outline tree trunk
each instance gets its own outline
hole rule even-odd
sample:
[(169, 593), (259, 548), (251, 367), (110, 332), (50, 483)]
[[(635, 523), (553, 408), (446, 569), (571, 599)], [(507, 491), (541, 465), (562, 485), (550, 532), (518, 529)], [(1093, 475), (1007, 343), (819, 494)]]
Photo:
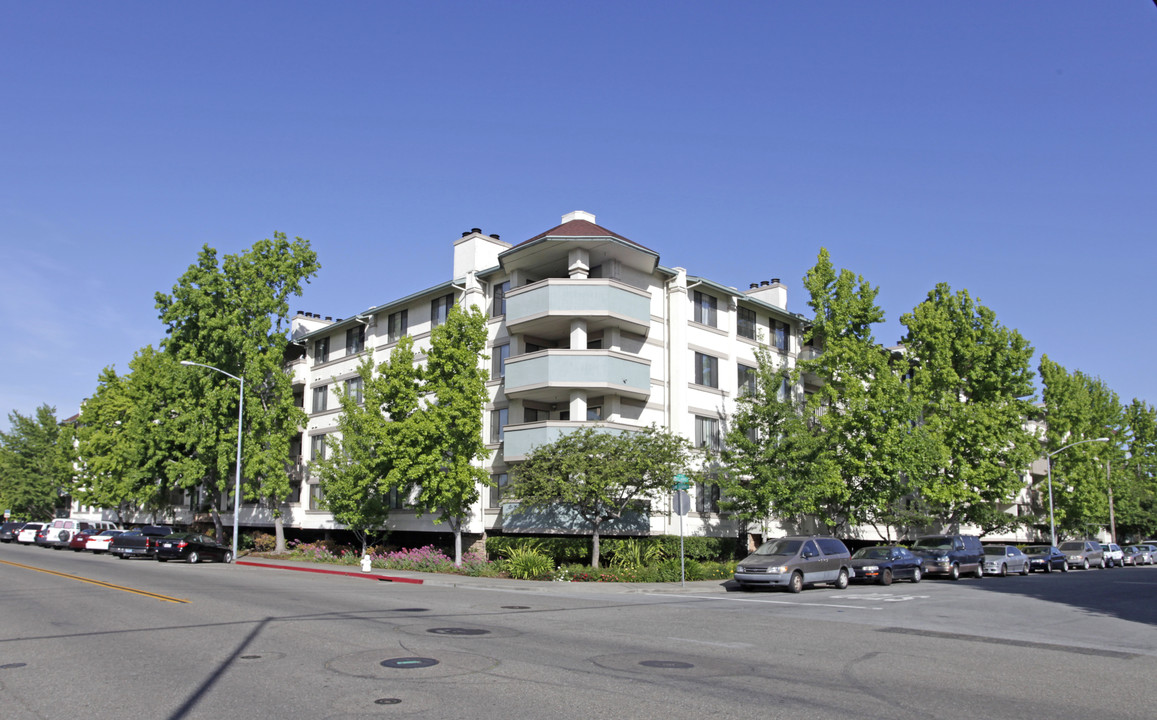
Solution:
[(279, 511), (274, 511), (275, 547), (274, 554), (283, 554), (287, 552), (285, 538), (283, 518)]
[(596, 526), (593, 532), (592, 539), (592, 553), (591, 564), (593, 568), (600, 568), (600, 536), (598, 527)]
[(219, 543), (223, 538), (224, 529), (219, 512), (215, 506), (211, 510), (211, 516), (213, 519), (215, 530), (215, 538)]
[(462, 562), (462, 539), (461, 535), (462, 529), (462, 522), (460, 519), (450, 521), (454, 536), (454, 565), (461, 568)]

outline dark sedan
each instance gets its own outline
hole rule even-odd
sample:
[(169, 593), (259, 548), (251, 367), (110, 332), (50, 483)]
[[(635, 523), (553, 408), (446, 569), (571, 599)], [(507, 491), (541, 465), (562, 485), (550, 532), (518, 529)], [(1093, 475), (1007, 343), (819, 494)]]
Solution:
[(923, 576), (923, 558), (914, 554), (906, 548), (899, 546), (877, 546), (861, 548), (852, 555), (850, 560), (854, 573), (854, 580), (874, 582), (888, 586), (895, 579), (910, 579), (913, 583), (920, 582)]
[(17, 535), (26, 523), (20, 521), (14, 522), (6, 522), (0, 525), (0, 542), (10, 543), (15, 541)]
[(1029, 557), (1031, 571), (1042, 571), (1048, 573), (1057, 570), (1064, 572), (1068, 572), (1068, 566), (1066, 555), (1054, 546), (1035, 545), (1025, 547), (1022, 552)]
[(218, 543), (206, 535), (189, 532), (173, 534), (160, 539), (157, 544), (155, 554), (157, 560), (163, 562), (170, 560), (184, 560), (190, 563), (196, 563), (206, 559), (228, 563), (232, 561), (232, 552), (230, 547)]

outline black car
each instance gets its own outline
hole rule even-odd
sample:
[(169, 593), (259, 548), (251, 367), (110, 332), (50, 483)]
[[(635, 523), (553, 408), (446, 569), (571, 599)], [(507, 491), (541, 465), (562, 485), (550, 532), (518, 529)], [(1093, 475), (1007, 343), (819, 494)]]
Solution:
[(1023, 552), (1029, 557), (1031, 571), (1042, 571), (1047, 573), (1057, 570), (1064, 572), (1068, 572), (1068, 565), (1066, 555), (1055, 546), (1034, 545), (1023, 547)]
[(6, 522), (0, 525), (0, 542), (9, 543), (15, 541), (16, 536), (26, 523), (21, 522)]
[(858, 549), (852, 556), (850, 561), (854, 572), (854, 580), (876, 582), (883, 585), (889, 585), (895, 579), (908, 579), (917, 584), (922, 579), (924, 571), (924, 559), (914, 554), (906, 548), (899, 546), (875, 546)]
[(146, 526), (128, 531), (116, 536), (109, 544), (109, 553), (122, 559), (130, 558), (135, 556), (152, 557), (155, 553), (158, 539), (172, 535), (173, 529), (167, 526)]
[(195, 563), (205, 560), (213, 560), (227, 563), (231, 562), (233, 557), (231, 548), (218, 543), (210, 537), (202, 534), (190, 532), (183, 532), (170, 535), (159, 539), (156, 545), (155, 556), (158, 561), (163, 562), (170, 560), (185, 560), (189, 563)]
[(950, 534), (921, 536), (910, 546), (911, 551), (925, 559), (924, 571), (925, 575), (943, 575), (958, 581), (963, 574), (972, 573), (978, 578), (984, 576), (984, 550), (978, 537), (973, 535)]

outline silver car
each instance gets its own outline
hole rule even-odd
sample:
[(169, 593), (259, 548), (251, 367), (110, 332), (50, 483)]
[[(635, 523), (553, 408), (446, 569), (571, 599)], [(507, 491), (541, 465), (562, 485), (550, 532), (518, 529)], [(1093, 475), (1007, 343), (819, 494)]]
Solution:
[(1135, 546), (1128, 546), (1123, 551), (1123, 564), (1136, 566), (1147, 565), (1152, 565), (1154, 562), (1153, 553), (1149, 546), (1139, 545)]
[(851, 575), (850, 554), (845, 545), (837, 538), (817, 536), (788, 537), (767, 541), (737, 565), (734, 578), (742, 590), (754, 586), (783, 587), (794, 593), (800, 592), (804, 586), (820, 583), (830, 583), (840, 590), (846, 588)]
[(1094, 566), (1105, 568), (1105, 560), (1102, 547), (1099, 542), (1088, 540), (1073, 540), (1062, 543), (1059, 548), (1066, 556), (1069, 567), (1087, 569)]
[(986, 574), (1006, 576), (1011, 572), (1027, 576), (1031, 570), (1030, 558), (1017, 547), (1009, 545), (986, 545), (984, 549), (984, 570)]

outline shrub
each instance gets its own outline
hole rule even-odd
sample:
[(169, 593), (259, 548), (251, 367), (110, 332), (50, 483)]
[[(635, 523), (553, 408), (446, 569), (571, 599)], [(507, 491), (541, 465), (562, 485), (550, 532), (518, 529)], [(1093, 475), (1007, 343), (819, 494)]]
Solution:
[(275, 536), (268, 533), (260, 532), (245, 536), (248, 541), (247, 545), (251, 543), (250, 547), (257, 552), (269, 552), (274, 550), (276, 546), (276, 540)]
[(635, 569), (656, 564), (666, 556), (664, 546), (650, 538), (629, 538), (613, 541), (609, 546), (609, 552), (612, 566), (627, 569)]
[(508, 558), (505, 562), (505, 566), (511, 577), (516, 579), (533, 580), (546, 578), (552, 575), (554, 568), (552, 560), (548, 557), (531, 550), (514, 548), (507, 551)]

